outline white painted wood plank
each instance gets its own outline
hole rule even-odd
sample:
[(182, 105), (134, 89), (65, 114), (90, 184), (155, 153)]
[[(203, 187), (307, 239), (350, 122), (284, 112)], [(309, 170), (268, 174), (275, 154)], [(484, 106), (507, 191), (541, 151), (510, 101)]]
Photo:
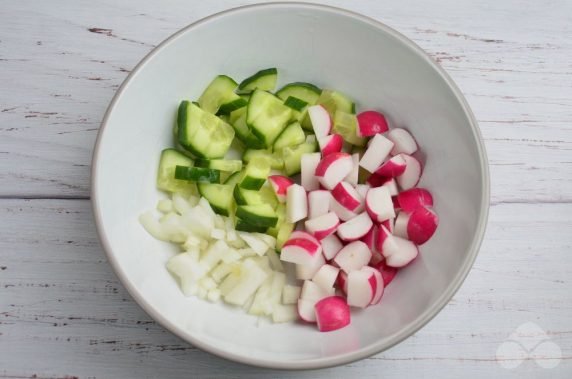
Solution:
[[(211, 2), (174, 0), (165, 5), (148, 0), (120, 2), (108, 0), (97, 2), (56, 0), (51, 2), (5, 2), (0, 13), (0, 151), (0, 196), (54, 197), (85, 197), (89, 196), (88, 179), (92, 146), (104, 111), (114, 92), (132, 67), (156, 44), (183, 26), (209, 14), (248, 2), (230, 0)], [(572, 127), (572, 69), (570, 65), (572, 58), (572, 1), (540, 1), (524, 4), (517, 0), (497, 2), (447, 1), (432, 0), (423, 2), (423, 6), (414, 1), (393, 2), (370, 0), (350, 3), (340, 0), (323, 3), (347, 7), (380, 20), (397, 29), (418, 43), (446, 68), (466, 95), (475, 112), (485, 138), (491, 164), (494, 202), (556, 201), (572, 202)]]
[[(545, 377), (564, 378), (572, 369), (571, 291), (572, 263), (570, 256), (572, 249), (572, 204), (500, 204), (492, 207), (487, 237), (473, 270), (461, 289), (447, 307), (421, 331), (395, 348), (371, 358), (335, 369), (297, 373), (289, 373), (257, 369), (228, 362), (191, 347), (157, 325), (132, 301), (107, 264), (96, 237), (88, 200), (0, 200), (0, 340), (0, 377), (62, 377), (66, 375), (81, 377), (154, 377), (265, 378), (269, 377), (342, 378), (357, 376), (368, 378), (421, 377), (466, 378), (490, 376), (515, 377)], [(501, 368), (495, 357), (496, 349), (517, 326), (529, 320), (540, 325), (561, 348), (564, 358), (556, 369), (545, 370), (529, 360), (512, 372)]]

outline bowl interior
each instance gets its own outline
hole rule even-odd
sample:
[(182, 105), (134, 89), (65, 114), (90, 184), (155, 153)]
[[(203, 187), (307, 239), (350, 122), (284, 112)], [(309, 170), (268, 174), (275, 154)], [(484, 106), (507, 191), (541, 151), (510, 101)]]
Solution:
[[(268, 4), (242, 8), (211, 17), (182, 31), (163, 44), (134, 71), (110, 107), (99, 138), (94, 160), (93, 199), (100, 236), (115, 270), (132, 295), (155, 318), (172, 331), (201, 348), (238, 361), (272, 367), (299, 368), (319, 367), (348, 362), (385, 349), (411, 334), (437, 313), (453, 294), (470, 268), (483, 233), (488, 201), (488, 181), (485, 158), (475, 125), (461, 97), (441, 71), (413, 44), (391, 30), (369, 19), (333, 8), (298, 4)], [(214, 76), (223, 73), (239, 80), (265, 67), (279, 67), (279, 86), (292, 81), (307, 81), (322, 87), (340, 90), (355, 99), (359, 109), (377, 109), (389, 116), (391, 125), (411, 129), (421, 148), (421, 159), (425, 166), (421, 184), (432, 191), (441, 222), (435, 237), (421, 248), (421, 255), (412, 265), (401, 272), (387, 289), (381, 304), (363, 311), (352, 311), (352, 325), (336, 332), (320, 333), (312, 326), (297, 324), (271, 324), (221, 304), (211, 304), (195, 298), (185, 298), (164, 267), (164, 263), (176, 250), (173, 246), (154, 240), (136, 221), (139, 214), (153, 207), (163, 195), (155, 189), (155, 177), (160, 151), (172, 143), (171, 131), (177, 105), (181, 99), (196, 99)]]

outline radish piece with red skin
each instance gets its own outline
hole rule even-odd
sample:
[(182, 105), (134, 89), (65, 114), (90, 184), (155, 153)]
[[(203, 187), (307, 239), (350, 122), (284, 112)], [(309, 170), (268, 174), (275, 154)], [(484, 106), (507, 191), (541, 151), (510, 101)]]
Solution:
[(360, 169), (359, 162), (360, 160), (359, 153), (354, 153), (352, 154), (353, 164), (353, 168), (351, 172), (343, 179), (354, 187), (358, 184), (359, 176), (359, 167)]
[(313, 277), (320, 268), (322, 266), (326, 263), (323, 255), (319, 255), (321, 256), (314, 260), (310, 264), (304, 265), (296, 264), (295, 268), (296, 274), (296, 278), (300, 280), (308, 280), (313, 278)]
[(390, 244), (386, 244), (384, 247), (383, 254), (387, 265), (393, 267), (404, 267), (417, 257), (419, 253), (418, 247), (412, 242), (406, 239), (394, 236), (389, 237), (394, 242)]
[(385, 177), (380, 176), (376, 174), (372, 174), (366, 181), (368, 185), (374, 188), (382, 186), (387, 186), (390, 190), (391, 196), (396, 196), (399, 192), (395, 178)]
[(307, 232), (302, 230), (294, 230), (290, 235), (289, 239), (306, 239), (316, 244), (320, 244), (320, 243), (317, 239)]
[(272, 175), (267, 178), (272, 187), (277, 198), (280, 203), (285, 203), (287, 196), (287, 190), (290, 185), (294, 184), (294, 181), (288, 177), (281, 175)]
[(418, 245), (424, 244), (426, 242), (432, 237), (436, 230), (438, 225), (438, 217), (436, 213), (426, 207), (422, 207), (415, 210), (409, 217), (407, 225), (407, 236), (412, 242)]
[(361, 270), (364, 271), (369, 272), (375, 277), (376, 285), (376, 290), (372, 299), (370, 303), (372, 305), (378, 304), (380, 301), (383, 295), (384, 291), (384, 280), (382, 275), (380, 271), (372, 267), (368, 266), (364, 266)]
[(349, 154), (340, 152), (338, 153), (333, 153), (328, 155), (321, 160), (315, 170), (315, 174), (318, 178), (320, 184), (330, 191), (351, 172), (353, 168), (353, 157)]
[(387, 134), (387, 138), (392, 141), (394, 145), (391, 151), (391, 155), (396, 155), (402, 153), (410, 155), (417, 151), (418, 147), (416, 142), (412, 135), (406, 130), (401, 128), (394, 128)]
[(373, 188), (368, 191), (365, 203), (367, 212), (373, 221), (379, 223), (395, 217), (395, 213), (392, 200), (390, 193), (389, 188), (385, 186), (380, 186), (382, 187)]
[(312, 279), (313, 282), (317, 284), (321, 288), (327, 290), (333, 288), (336, 282), (340, 269), (328, 264), (326, 264), (321, 266), (319, 270), (317, 271)]
[(310, 280), (305, 280), (302, 286), (300, 297), (302, 299), (312, 301), (318, 301), (325, 297), (331, 296), (335, 293), (335, 289), (332, 287), (327, 288), (323, 288), (314, 282)]
[(326, 190), (315, 190), (308, 193), (308, 218), (312, 219), (328, 213), (330, 209), (330, 205), (332, 197), (330, 191)]
[(350, 211), (358, 213), (360, 208), (362, 205), (364, 200), (353, 186), (347, 182), (342, 181), (335, 186), (331, 193), (334, 199), (341, 205)]
[(356, 190), (363, 200), (364, 198), (365, 200), (367, 193), (367, 191), (372, 187), (368, 184), (359, 184), (355, 187), (356, 189)]
[(332, 121), (330, 116), (327, 110), (323, 106), (319, 105), (315, 105), (308, 108), (308, 115), (310, 119), (314, 133), (318, 139), (322, 137), (326, 136), (330, 133), (332, 126)]
[(298, 314), (301, 320), (310, 323), (315, 323), (316, 321), (315, 307), (316, 301), (300, 299), (298, 299), (297, 308)]
[(312, 265), (316, 259), (318, 261), (321, 254), (321, 245), (305, 238), (291, 238), (284, 243), (281, 251), (280, 258), (282, 261), (305, 265)]
[(371, 266), (375, 268), (381, 273), (385, 287), (391, 283), (396, 275), (398, 270), (398, 268), (392, 267), (387, 265), (385, 261), (384, 262), (383, 260)]
[(416, 158), (402, 153), (402, 157), (406, 160), (406, 168), (403, 174), (402, 174), (396, 178), (398, 184), (402, 190), (407, 190), (412, 188), (416, 186), (420, 179), (422, 172), (422, 168), (420, 162)]
[(366, 235), (373, 225), (373, 223), (371, 219), (367, 213), (364, 212), (359, 215), (347, 221), (340, 224), (337, 229), (337, 235), (344, 241), (353, 241), (357, 240)]
[(347, 278), (348, 274), (342, 270), (341, 270), (337, 278), (336, 285), (343, 293), (347, 295)]
[(389, 232), (393, 234), (394, 228), (395, 218), (391, 218), (389, 219), (384, 221), (379, 224), (382, 225), (389, 231)]
[(315, 304), (315, 314), (319, 331), (326, 332), (337, 330), (349, 325), (351, 321), (350, 309), (344, 298), (340, 296), (331, 296), (321, 300)]
[(340, 223), (339, 219), (334, 212), (330, 212), (326, 214), (306, 221), (305, 223), (305, 227), (308, 232), (313, 235), (316, 239), (321, 240), (326, 237), (334, 233)]
[(398, 193), (394, 195), (392, 193), (392, 200), (394, 208), (395, 209), (401, 209), (397, 195)]
[(380, 167), (375, 171), (375, 174), (384, 177), (388, 178), (392, 178), (401, 175), (405, 171), (406, 167), (406, 160), (401, 156), (403, 155), (399, 154), (392, 157), (386, 161), (382, 163)]
[(336, 213), (340, 220), (345, 221), (351, 220), (351, 219), (355, 218), (358, 214), (347, 209), (336, 201), (336, 200), (332, 197), (330, 205), (330, 210)]
[(349, 271), (347, 279), (347, 299), (348, 305), (363, 308), (367, 307), (374, 299), (377, 289), (377, 276), (370, 271), (366, 269), (367, 265), (358, 270)]
[(371, 258), (371, 252), (367, 245), (361, 241), (355, 241), (350, 243), (341, 249), (335, 257), (334, 261), (341, 269), (347, 273), (353, 270), (358, 270), (367, 265)]
[(294, 223), (305, 218), (306, 218), (308, 210), (306, 190), (300, 185), (296, 184), (293, 184), (287, 188), (286, 218), (289, 223)]
[(365, 236), (363, 236), (360, 240), (365, 243), (372, 252), (372, 254), (377, 252), (377, 242), (378, 226), (374, 224), (372, 227)]
[(424, 207), (433, 207), (433, 199), (431, 193), (427, 190), (423, 188), (413, 188), (408, 190), (400, 192), (397, 196), (397, 200), (399, 205), (401, 209), (407, 212), (412, 212), (419, 208)]
[(343, 244), (336, 235), (333, 234), (328, 236), (321, 240), (322, 250), (324, 257), (328, 260), (333, 259), (339, 251), (343, 248)]
[(408, 232), (407, 232), (410, 215), (409, 213), (402, 211), (400, 211), (397, 216), (395, 220), (394, 228), (393, 233), (394, 235), (399, 237), (408, 239)]
[(321, 159), (320, 153), (309, 153), (301, 155), (301, 184), (307, 192), (317, 190), (319, 189), (319, 182), (315, 175), (315, 170)]
[(389, 248), (390, 249), (396, 249), (396, 244), (394, 240), (393, 235), (383, 225), (379, 225), (377, 243), (377, 248), (378, 252), (385, 256), (384, 250)]
[(390, 152), (393, 147), (393, 143), (391, 141), (380, 134), (376, 134), (369, 142), (369, 146), (362, 157), (359, 164), (366, 170), (372, 173), (381, 166), (382, 162), (386, 159)]
[(340, 152), (342, 151), (343, 143), (344, 141), (342, 136), (338, 134), (331, 134), (318, 138), (318, 143), (321, 151), (322, 157), (324, 157), (330, 154)]
[(357, 115), (358, 127), (358, 136), (365, 137), (370, 137), (379, 134), (387, 132), (389, 129), (387, 121), (385, 117), (382, 113), (374, 111), (364, 111)]

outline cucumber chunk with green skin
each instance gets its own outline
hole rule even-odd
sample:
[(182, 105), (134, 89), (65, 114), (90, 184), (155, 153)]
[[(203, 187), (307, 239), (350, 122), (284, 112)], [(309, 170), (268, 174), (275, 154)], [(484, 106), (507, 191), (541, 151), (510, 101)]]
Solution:
[(239, 218), (236, 218), (235, 226), (235, 230), (240, 231), (255, 233), (265, 233), (267, 229), (267, 227), (263, 227), (257, 226), (252, 225)]
[(309, 104), (305, 101), (292, 96), (289, 96), (284, 102), (285, 105), (296, 111), (300, 112), (304, 110), (308, 105)]
[(230, 185), (234, 187), (234, 186), (240, 182), (242, 176), (242, 172), (236, 172), (232, 174), (224, 181), (224, 184)]
[(229, 117), (229, 121), (235, 131), (236, 136), (247, 148), (260, 149), (265, 147), (265, 144), (261, 141), (253, 134), (249, 128), (246, 123), (246, 107), (244, 107), (239, 109), (232, 112)]
[(219, 75), (209, 84), (200, 97), (198, 101), (200, 108), (209, 113), (215, 114), (224, 103), (226, 105), (241, 98), (236, 94), (234, 92), (238, 85), (233, 79), (225, 75)]
[(256, 89), (253, 93), (248, 104), (246, 122), (253, 134), (264, 143), (265, 147), (271, 147), (275, 140), (282, 131), (289, 121), (291, 116), (291, 109), (283, 104), (281, 100), (275, 96), (267, 92)]
[(279, 233), (279, 229), (284, 222), (285, 222), (286, 216), (286, 204), (282, 203), (280, 203), (275, 207), (275, 211), (277, 215), (278, 219), (276, 226), (272, 228), (268, 228), (267, 232), (266, 233), (275, 237), (277, 237), (278, 233)]
[(339, 134), (343, 137), (345, 141), (353, 145), (358, 146), (365, 146), (367, 139), (357, 135), (357, 130), (358, 126), (357, 119), (356, 115), (339, 110), (338, 109), (335, 113), (333, 120), (334, 124), (333, 128), (333, 132)]
[(252, 159), (257, 158), (261, 158), (267, 160), (271, 166), (271, 169), (277, 170), (281, 170), (284, 166), (284, 162), (281, 156), (277, 153), (273, 153), (268, 150), (264, 149), (249, 149), (244, 152), (243, 157), (243, 162), (249, 163)]
[(230, 216), (234, 211), (234, 201), (232, 195), (233, 186), (227, 184), (199, 183), (197, 185), (200, 195), (206, 199), (215, 213), (225, 216)]
[(175, 149), (164, 149), (161, 154), (157, 178), (157, 188), (165, 191), (176, 192), (181, 192), (186, 191), (189, 187), (195, 185), (187, 181), (176, 179), (175, 176), (175, 171), (177, 166), (183, 166), (190, 167), (194, 165), (193, 160)]
[(230, 172), (234, 172), (242, 170), (242, 161), (240, 160), (213, 159), (215, 160), (201, 159), (200, 158), (195, 160), (195, 167), (201, 167), (213, 169), (221, 171)]
[(222, 158), (228, 150), (234, 138), (235, 133), (233, 128), (218, 117), (203, 110), (194, 104), (184, 100), (179, 108), (178, 121), (178, 142), (187, 150), (198, 157), (205, 158)]
[(329, 113), (332, 119), (338, 110), (346, 113), (355, 114), (355, 103), (348, 97), (340, 92), (329, 90), (323, 90), (322, 93), (317, 101), (317, 104), (321, 104)]
[(276, 213), (272, 207), (268, 204), (260, 204), (256, 205), (241, 205), (237, 206), (236, 213), (236, 217), (251, 225), (255, 226), (264, 227), (275, 227), (278, 221), (278, 217)]
[(267, 91), (271, 91), (275, 88), (277, 80), (277, 68), (267, 68), (259, 71), (253, 75), (243, 80), (238, 86), (238, 92), (243, 93), (249, 93), (257, 89)]
[(226, 103), (222, 104), (218, 110), (217, 115), (222, 115), (222, 116), (230, 114), (233, 111), (247, 106), (248, 102), (248, 101), (236, 95), (236, 98), (233, 99)]
[(280, 252), (284, 244), (289, 238), (295, 227), (295, 223), (290, 223), (285, 221), (285, 222), (280, 225), (276, 236), (276, 250)]
[(291, 176), (300, 173), (301, 169), (301, 157), (303, 154), (317, 152), (316, 143), (309, 143), (305, 142), (305, 143), (295, 146), (287, 147), (282, 150), (282, 155), (284, 162), (284, 170), (287, 176)]
[(181, 180), (185, 180), (195, 182), (218, 183), (220, 182), (220, 171), (207, 168), (192, 167), (184, 166), (177, 165), (175, 169), (175, 178)]
[(294, 97), (304, 101), (310, 105), (315, 105), (322, 92), (322, 90), (313, 84), (301, 82), (295, 82), (286, 85), (279, 90), (276, 94), (281, 100), (286, 100), (290, 97)]
[(273, 148), (274, 151), (277, 152), (286, 147), (291, 146), (295, 146), (300, 144), (304, 142), (306, 137), (304, 132), (301, 126), (297, 121), (288, 125), (282, 132), (278, 137), (274, 143)]
[(268, 204), (274, 209), (278, 205), (278, 201), (273, 191), (270, 187), (263, 186), (258, 190), (248, 190), (236, 185), (233, 191), (233, 196), (235, 200), (237, 205), (251, 205)]
[(252, 159), (247, 165), (244, 171), (244, 173), (239, 183), (239, 187), (247, 189), (256, 190), (260, 189), (267, 179), (270, 173), (271, 168), (270, 163), (266, 160), (258, 157)]

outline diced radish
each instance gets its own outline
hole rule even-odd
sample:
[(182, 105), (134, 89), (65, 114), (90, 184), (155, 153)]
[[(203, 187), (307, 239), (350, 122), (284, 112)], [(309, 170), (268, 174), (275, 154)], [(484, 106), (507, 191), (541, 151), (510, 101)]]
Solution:
[(289, 239), (296, 239), (300, 238), (302, 239), (306, 239), (316, 244), (320, 243), (317, 239), (307, 232), (302, 230), (294, 230), (290, 235)]
[(347, 182), (342, 181), (335, 186), (331, 193), (333, 197), (336, 201), (347, 209), (353, 212), (359, 212), (361, 207), (364, 200), (359, 194), (353, 186)]
[(298, 301), (297, 308), (298, 314), (301, 319), (306, 322), (312, 323), (316, 322), (315, 305), (316, 301), (300, 299)]
[(362, 269), (350, 271), (347, 278), (347, 297), (348, 305), (363, 308), (367, 307), (374, 299), (377, 289), (377, 277), (364, 266)]
[(377, 248), (376, 243), (377, 239), (378, 229), (377, 225), (374, 224), (367, 234), (363, 236), (360, 240), (365, 243), (372, 252), (373, 253)]
[(373, 252), (372, 250), (372, 256), (369, 263), (370, 266), (373, 266), (384, 260), (384, 258), (382, 254), (377, 252)]
[(395, 196), (399, 194), (397, 183), (395, 179), (393, 178), (391, 178), (381, 185), (388, 188), (391, 196)]
[(371, 228), (373, 224), (372, 220), (366, 212), (364, 212), (359, 215), (339, 225), (337, 229), (337, 233), (340, 238), (345, 241), (354, 241), (359, 239), (365, 235)]
[(332, 127), (332, 121), (328, 112), (323, 106), (319, 105), (315, 105), (308, 108), (308, 115), (310, 119), (316, 138), (327, 136), (330, 132)]
[(360, 160), (359, 153), (354, 153), (352, 154), (353, 164), (353, 168), (351, 172), (344, 178), (344, 182), (345, 181), (354, 186), (358, 185), (359, 175), (359, 162)]
[(369, 145), (366, 151), (360, 161), (360, 166), (372, 173), (379, 168), (382, 163), (386, 158), (390, 152), (393, 147), (393, 143), (389, 140), (380, 134), (376, 134), (370, 141)]
[(393, 240), (393, 243), (387, 244), (384, 247), (383, 253), (387, 265), (393, 267), (402, 267), (410, 263), (414, 259), (416, 258), (419, 252), (418, 247), (412, 242), (408, 240), (394, 236), (387, 238)]
[(407, 225), (407, 235), (410, 240), (416, 244), (421, 245), (428, 241), (436, 231), (438, 224), (438, 217), (435, 212), (427, 208), (423, 207), (415, 210), (410, 216)]
[(287, 210), (287, 222), (294, 223), (305, 218), (307, 215), (308, 209), (306, 191), (301, 185), (293, 184), (287, 188), (287, 202), (286, 206)]
[(407, 212), (412, 212), (418, 208), (425, 207), (429, 207), (433, 206), (433, 199), (431, 194), (428, 190), (421, 188), (413, 188), (402, 192), (397, 195), (399, 206), (400, 204), (401, 209)]
[(412, 188), (416, 186), (420, 179), (422, 171), (421, 165), (419, 161), (415, 158), (406, 154), (402, 154), (402, 156), (406, 162), (406, 167), (405, 171), (401, 175), (396, 178), (397, 182), (402, 190), (407, 190)]
[(309, 265), (303, 265), (297, 264), (295, 268), (296, 274), (296, 278), (300, 280), (307, 280), (312, 279), (321, 266), (325, 265), (325, 260), (322, 254), (317, 259), (313, 260)]
[(358, 214), (351, 211), (346, 208), (340, 204), (332, 197), (330, 205), (330, 210), (336, 213), (340, 220), (345, 221), (351, 220), (351, 219), (355, 218)]
[(330, 154), (323, 158), (319, 163), (314, 174), (318, 177), (319, 182), (327, 189), (331, 190), (351, 172), (353, 168), (353, 161), (352, 156), (346, 153), (339, 152)]
[(311, 280), (323, 289), (328, 290), (333, 287), (336, 282), (337, 277), (340, 269), (331, 265), (326, 264), (322, 265)]
[(318, 138), (318, 143), (323, 157), (333, 153), (341, 152), (343, 145), (344, 141), (342, 136), (338, 134), (331, 134)]
[(333, 295), (335, 291), (334, 287), (323, 288), (314, 282), (310, 280), (305, 280), (301, 291), (300, 298), (306, 300), (314, 301), (318, 301), (326, 297)]
[(338, 252), (342, 249), (343, 245), (336, 235), (333, 234), (328, 236), (321, 240), (322, 250), (324, 256), (328, 261), (334, 258)]
[(346, 272), (342, 271), (340, 271), (336, 282), (337, 287), (345, 294), (347, 295), (347, 278), (348, 274)]
[(366, 198), (367, 192), (371, 187), (369, 184), (359, 184), (356, 186), (356, 190), (362, 199), (364, 199)]
[(330, 212), (326, 214), (306, 221), (305, 223), (305, 227), (308, 232), (313, 235), (316, 239), (321, 240), (335, 232), (340, 222), (338, 216), (334, 212)]
[(381, 186), (389, 180), (390, 180), (390, 178), (381, 176), (374, 173), (367, 178), (366, 182), (373, 188)]
[(308, 214), (308, 218), (312, 219), (328, 213), (330, 209), (331, 198), (332, 198), (330, 191), (324, 190), (315, 190), (308, 193), (308, 207), (309, 209)]
[(395, 217), (395, 213), (390, 193), (389, 188), (385, 186), (380, 186), (382, 187), (373, 188), (368, 191), (366, 199), (366, 209), (372, 220), (379, 223), (389, 219)]
[(392, 195), (392, 200), (394, 208), (394, 209), (398, 210), (398, 209), (400, 210), (401, 208), (399, 204), (399, 202), (397, 196)]
[(406, 162), (404, 158), (399, 154), (392, 157), (383, 163), (375, 172), (375, 174), (385, 177), (395, 177), (401, 175), (405, 171), (406, 167)]
[(387, 138), (392, 141), (394, 145), (391, 151), (391, 155), (396, 155), (402, 153), (408, 154), (410, 155), (417, 151), (418, 147), (416, 142), (412, 136), (407, 130), (399, 128), (394, 128), (387, 134)]
[(383, 225), (389, 232), (393, 234), (394, 228), (395, 218), (391, 218), (389, 219), (384, 221), (379, 225)]
[(315, 260), (319, 260), (321, 255), (321, 245), (319, 244), (304, 238), (291, 238), (285, 242), (282, 248), (280, 256), (281, 260), (302, 265), (310, 265), (315, 264)]
[(344, 298), (340, 296), (331, 296), (321, 300), (315, 304), (315, 314), (319, 331), (324, 332), (328, 332), (342, 328), (350, 324), (351, 317), (349, 307)]
[(409, 213), (402, 211), (400, 212), (399, 212), (395, 221), (393, 233), (396, 236), (403, 238), (408, 238), (408, 234), (407, 232), (410, 215)]
[(396, 249), (396, 244), (394, 240), (393, 235), (382, 225), (380, 225), (378, 230), (377, 247), (377, 251), (381, 253), (381, 254), (385, 256), (384, 250), (388, 249)]
[(384, 115), (378, 112), (374, 111), (364, 111), (357, 115), (358, 127), (358, 135), (362, 137), (368, 137), (387, 132), (389, 130), (387, 121)]
[(307, 192), (319, 189), (319, 182), (315, 174), (315, 170), (321, 159), (320, 153), (310, 153), (301, 155), (301, 184)]
[(287, 195), (287, 190), (290, 185), (294, 184), (293, 180), (285, 176), (281, 175), (272, 175), (267, 178), (272, 187), (276, 196), (280, 203), (285, 203)]
[(370, 304), (375, 305), (373, 304), (378, 304), (381, 299), (384, 292), (384, 280), (382, 275), (380, 271), (372, 267), (368, 266), (364, 266), (361, 270), (364, 271), (369, 272), (375, 277), (376, 285), (376, 290)]
[(372, 265), (375, 268), (381, 273), (383, 279), (384, 285), (385, 286), (389, 285), (389, 284), (394, 278), (398, 270), (397, 268), (388, 266), (385, 261), (381, 261), (376, 264)]
[(354, 241), (342, 248), (339, 252), (335, 257), (334, 260), (341, 269), (348, 273), (353, 270), (358, 270), (367, 265), (371, 257), (371, 252), (367, 245), (361, 241)]

